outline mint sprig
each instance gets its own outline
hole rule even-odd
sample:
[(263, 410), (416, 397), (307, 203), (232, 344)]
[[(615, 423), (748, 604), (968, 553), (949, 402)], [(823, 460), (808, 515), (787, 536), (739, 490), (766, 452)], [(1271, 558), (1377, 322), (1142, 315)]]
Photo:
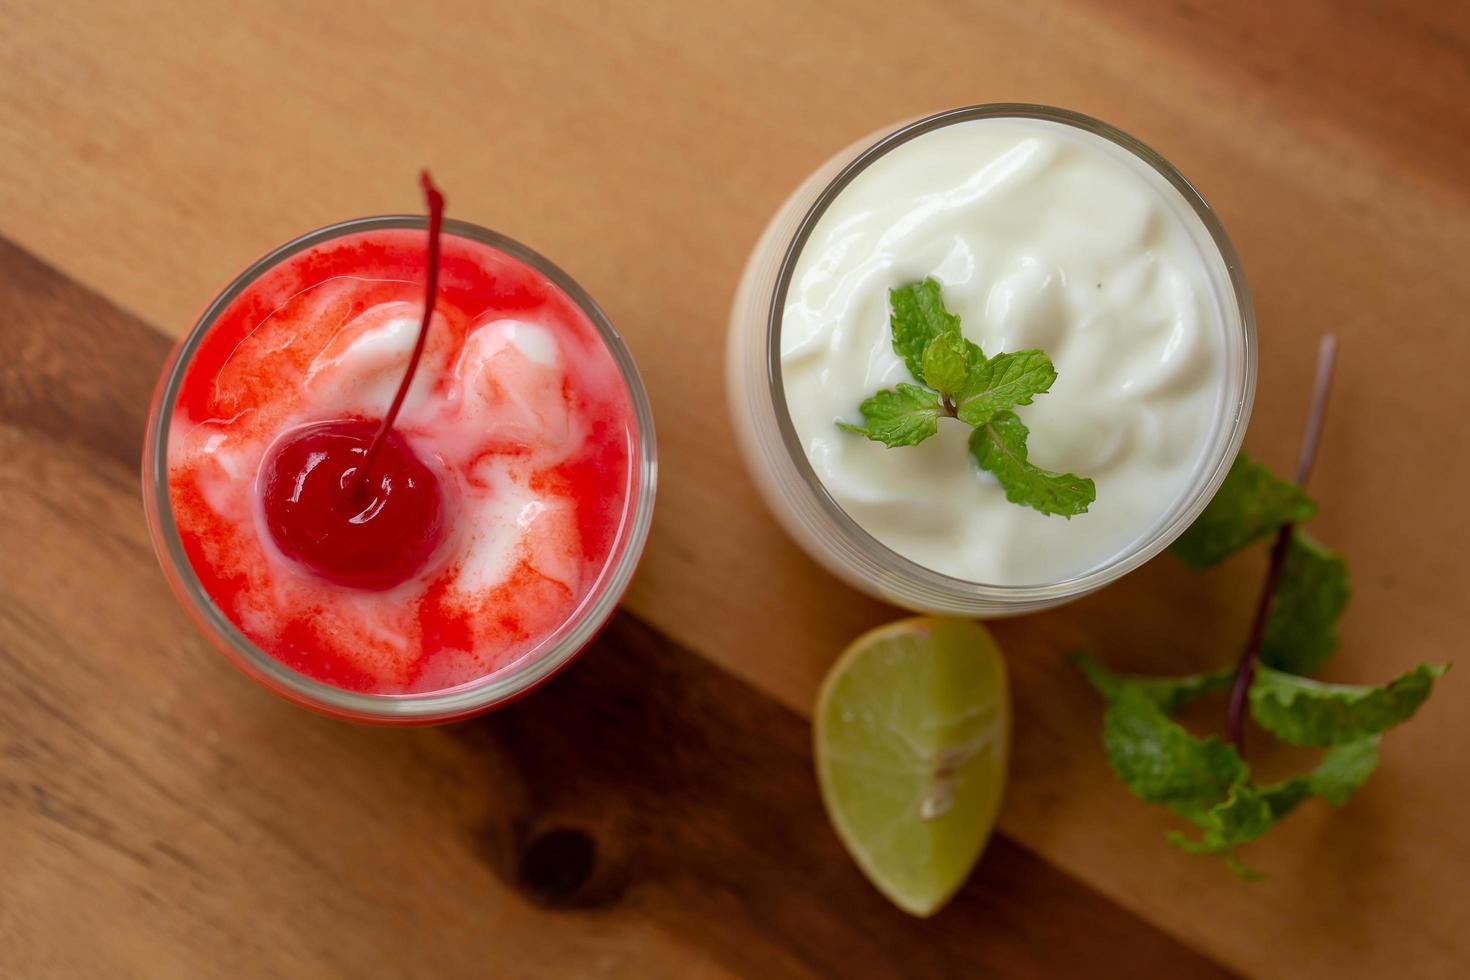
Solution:
[[(1351, 593), (1345, 560), (1294, 526), (1313, 515), (1317, 507), (1301, 488), (1310, 472), (1323, 419), (1336, 342), (1324, 339), (1311, 415), (1295, 483), (1287, 483), (1242, 453), (1211, 504), (1171, 549), (1185, 564), (1201, 568), (1216, 564), (1253, 542), (1275, 534), (1270, 564), (1250, 633), (1235, 669), (1172, 678), (1114, 673), (1082, 653), (1073, 660), (1106, 703), (1101, 737), (1110, 765), (1131, 790), (1146, 801), (1165, 805), (1198, 828), (1196, 837), (1171, 832), (1169, 842), (1191, 852), (1219, 856), (1244, 879), (1260, 877), (1241, 863), (1235, 849), (1264, 833), (1313, 795), (1339, 807), (1367, 780), (1378, 763), (1381, 735), (1412, 717), (1449, 665), (1423, 664), (1382, 686), (1327, 684), (1300, 676), (1316, 669), (1337, 645), (1337, 622)], [(1241, 754), (1245, 707), (1264, 730), (1287, 742), (1326, 750), (1312, 771), (1267, 785), (1251, 782), (1249, 765)], [(1191, 734), (1171, 716), (1193, 699), (1222, 688), (1233, 689), (1227, 722), (1228, 740)]]
[(1017, 406), (1030, 405), (1034, 395), (1047, 392), (1056, 379), (1057, 374), (1049, 358), (1041, 351), (1033, 349), (999, 354), (971, 368), (965, 387), (956, 400), (957, 418), (971, 426), (981, 426), (1002, 413)]
[(1234, 673), (1230, 669), (1179, 677), (1168, 677), (1115, 673), (1102, 665), (1084, 652), (1074, 653), (1072, 659), (1093, 686), (1110, 705), (1127, 690), (1152, 700), (1168, 715), (1172, 715), (1189, 702), (1212, 691), (1229, 688), (1233, 682)]
[(944, 399), (952, 404), (964, 395), (971, 383), (972, 373), (986, 361), (979, 347), (961, 336), (957, 331), (942, 333), (931, 340), (924, 350), (921, 359), (922, 370), (919, 376)]
[(860, 434), (891, 447), (914, 445), (937, 433), (937, 421), (942, 411), (939, 395), (935, 392), (912, 384), (901, 383), (894, 389), (880, 390), (861, 404), (860, 409), (865, 423), (861, 426), (839, 422), (839, 428)]
[(1245, 880), (1258, 880), (1264, 876), (1244, 865), (1235, 854), (1236, 848), (1260, 836), (1311, 796), (1319, 796), (1335, 806), (1342, 806), (1356, 789), (1364, 783), (1377, 764), (1379, 740), (1376, 736), (1339, 746), (1326, 753), (1316, 768), (1306, 775), (1293, 777), (1270, 785), (1258, 786), (1242, 782), (1233, 787), (1226, 799), (1192, 820), (1202, 833), (1196, 840), (1176, 831), (1168, 835), (1169, 842), (1191, 853), (1215, 855), (1222, 858), (1230, 869)]
[(1351, 596), (1346, 561), (1340, 554), (1325, 547), (1297, 527), (1292, 534), (1284, 560), (1278, 589), (1267, 619), (1260, 652), (1260, 663), (1296, 674), (1308, 674), (1314, 671), (1336, 647), (1338, 639), (1336, 624)]
[(1306, 521), (1315, 515), (1315, 504), (1298, 485), (1276, 478), (1269, 469), (1242, 452), (1237, 457), (1215, 497), (1195, 521), (1170, 547), (1171, 554), (1196, 570), (1213, 566), (1253, 542), (1268, 536), (1285, 524)]
[(1092, 480), (1071, 474), (1049, 471), (1031, 464), (1027, 458), (1027, 429), (1013, 411), (1003, 411), (996, 414), (986, 423), (975, 428), (969, 439), (970, 452), (980, 466), (997, 476), (1008, 501), (1028, 506), (1045, 514), (1058, 514), (1069, 517), (1086, 512), (1095, 495), (1095, 485)]
[(1257, 723), (1284, 741), (1301, 746), (1335, 746), (1381, 733), (1411, 717), (1430, 694), (1434, 681), (1445, 673), (1449, 665), (1423, 664), (1381, 686), (1330, 684), (1261, 666), (1249, 691), (1250, 711)]
[[(1170, 718), (1171, 711), (1153, 693), (1116, 674), (1104, 716), (1102, 739), (1110, 764), (1135, 794), (1150, 802), (1162, 803), (1188, 819), (1203, 813), (1249, 776), (1249, 768), (1233, 747), (1214, 736), (1196, 737)], [(1103, 668), (1093, 662), (1090, 671), (1096, 677)], [(1198, 694), (1203, 688), (1195, 688), (1187, 693)]]
[[(890, 290), (889, 296), (891, 312), (890, 321), (893, 349), (905, 362), (914, 379), (924, 379), (924, 356), (930, 344), (944, 334), (960, 335), (960, 319), (944, 307), (941, 286), (931, 277), (919, 282)], [(977, 346), (974, 351), (982, 358)]]
[(1232, 669), (1176, 678), (1115, 673), (1081, 652), (1072, 658), (1106, 703), (1101, 741), (1111, 767), (1134, 794), (1147, 801), (1164, 805), (1199, 829), (1197, 838), (1173, 831), (1168, 842), (1194, 853), (1219, 856), (1241, 877), (1252, 880), (1261, 876), (1241, 863), (1234, 849), (1260, 836), (1314, 794), (1339, 807), (1367, 780), (1377, 763), (1379, 734), (1387, 725), (1365, 724), (1350, 738), (1345, 727), (1337, 730), (1340, 737), (1309, 773), (1262, 786), (1250, 781), (1250, 767), (1236, 747), (1214, 735), (1195, 736), (1171, 717), (1186, 704), (1207, 693), (1230, 687), (1234, 677)]
[(940, 418), (953, 418), (974, 428), (967, 445), (975, 463), (995, 476), (1009, 501), (1068, 518), (1085, 512), (1097, 496), (1094, 481), (1069, 473), (1058, 473), (1040, 468), (1028, 460), (1028, 429), (1013, 410), (1049, 390), (1058, 375), (1048, 356), (1037, 349), (1008, 352), (987, 358), (980, 347), (962, 336), (959, 317), (944, 308), (941, 285), (931, 277), (890, 290), (892, 347), (922, 386), (906, 383), (881, 390), (861, 403), (862, 425), (838, 421), (838, 427), (893, 448), (915, 445), (937, 433)]

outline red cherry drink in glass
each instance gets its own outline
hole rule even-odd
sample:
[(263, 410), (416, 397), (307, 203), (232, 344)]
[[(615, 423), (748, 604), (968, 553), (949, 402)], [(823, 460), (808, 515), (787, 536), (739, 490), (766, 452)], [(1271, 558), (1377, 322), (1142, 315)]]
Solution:
[(574, 281), (534, 252), (492, 232), (452, 220), (445, 223), (437, 291), (421, 361), (367, 475), (355, 481), (358, 465), (403, 378), (424, 314), (427, 237), (422, 217), (355, 220), (313, 233), (277, 249), (245, 272), (210, 305), (164, 371), (156, 394), (144, 458), (145, 498), (159, 558), (181, 600), (216, 646), (250, 675), (296, 701), (338, 716), (393, 723), (441, 721), (477, 713), (526, 691), (574, 656), (613, 611), (641, 554), (651, 514), (655, 471), (651, 414), (632, 359), (606, 317)]

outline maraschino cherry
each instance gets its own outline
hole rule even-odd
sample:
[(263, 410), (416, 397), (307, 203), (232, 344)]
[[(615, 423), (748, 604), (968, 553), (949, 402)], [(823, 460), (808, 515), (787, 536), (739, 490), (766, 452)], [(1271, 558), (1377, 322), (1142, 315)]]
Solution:
[(302, 426), (279, 439), (263, 460), (258, 481), (266, 527), (281, 553), (328, 581), (359, 589), (386, 590), (410, 579), (426, 565), (444, 537), (444, 505), (437, 476), (393, 426), (420, 361), (436, 299), (444, 199), (425, 171), (420, 175), (429, 210), (426, 298), (418, 337), (397, 393), (381, 422), (360, 418), (337, 419)]

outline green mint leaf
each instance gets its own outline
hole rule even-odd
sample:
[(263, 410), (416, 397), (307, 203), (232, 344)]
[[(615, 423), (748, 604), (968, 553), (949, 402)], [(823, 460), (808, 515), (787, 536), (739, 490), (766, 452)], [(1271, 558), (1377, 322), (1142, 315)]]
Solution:
[(969, 440), (969, 450), (979, 466), (995, 475), (1004, 490), (1008, 501), (1029, 506), (1045, 514), (1057, 514), (1069, 517), (1086, 512), (1097, 494), (1093, 480), (1068, 473), (1057, 473), (1037, 467), (1027, 461), (1027, 428), (1012, 411), (998, 412), (987, 424), (975, 428)]
[(941, 286), (933, 277), (890, 290), (892, 345), (915, 379), (924, 382), (928, 389), (907, 383), (875, 394), (859, 406), (864, 419), (862, 426), (838, 420), (838, 427), (894, 447), (918, 444), (936, 433), (940, 415), (956, 416), (974, 427), (968, 447), (978, 465), (995, 475), (1010, 502), (1027, 505), (1045, 514), (1072, 516), (1085, 513), (1097, 494), (1094, 481), (1073, 474), (1051, 472), (1031, 464), (1027, 458), (1027, 429), (1010, 408), (1030, 403), (1035, 395), (1048, 391), (1057, 374), (1048, 356), (1037, 350), (1013, 352), (987, 360), (980, 347), (961, 336), (959, 318), (944, 308)]
[(1277, 809), (1284, 814), (1310, 795), (1309, 780), (1298, 777), (1265, 790), (1248, 783), (1242, 783), (1232, 787), (1226, 799), (1198, 815), (1194, 822), (1202, 831), (1201, 839), (1191, 840), (1180, 834), (1170, 835), (1171, 842), (1191, 853), (1223, 854), (1240, 845), (1258, 837), (1271, 827), (1278, 818)]
[(943, 397), (952, 399), (965, 387), (973, 366), (983, 364), (984, 359), (977, 346), (966, 340), (957, 332), (946, 332), (935, 337), (925, 348), (922, 358), (922, 378), (925, 384), (939, 392)]
[(1191, 853), (1221, 856), (1230, 869), (1244, 880), (1260, 880), (1263, 875), (1245, 866), (1234, 854), (1234, 849), (1261, 836), (1312, 793), (1312, 780), (1308, 777), (1295, 777), (1263, 788), (1244, 783), (1233, 788), (1226, 799), (1193, 820), (1202, 832), (1198, 839), (1190, 839), (1178, 831), (1167, 836), (1170, 843)]
[(1350, 591), (1346, 562), (1340, 554), (1328, 549), (1300, 530), (1295, 530), (1287, 551), (1276, 596), (1269, 615), (1259, 656), (1263, 664), (1294, 674), (1310, 674), (1327, 658), (1337, 645), (1336, 623), (1348, 603)]
[(1167, 714), (1172, 714), (1191, 701), (1211, 691), (1230, 688), (1234, 679), (1234, 671), (1229, 669), (1199, 674), (1174, 677), (1117, 673), (1102, 665), (1084, 652), (1078, 651), (1070, 658), (1105, 701), (1113, 701), (1125, 688), (1152, 699)]
[(1023, 350), (998, 355), (983, 363), (971, 373), (963, 390), (957, 398), (959, 419), (973, 426), (983, 425), (993, 420), (998, 413), (1020, 405), (1030, 404), (1034, 395), (1047, 392), (1056, 379), (1057, 374), (1050, 359), (1040, 350)]
[(1262, 875), (1245, 867), (1234, 855), (1234, 848), (1259, 837), (1315, 793), (1336, 806), (1342, 806), (1351, 794), (1365, 782), (1377, 764), (1379, 736), (1372, 736), (1330, 749), (1311, 773), (1261, 787), (1244, 782), (1232, 788), (1226, 800), (1191, 818), (1201, 831), (1199, 839), (1191, 839), (1177, 832), (1168, 835), (1171, 843), (1191, 853), (1220, 855), (1235, 873), (1248, 880), (1260, 879)]
[(1380, 736), (1376, 735), (1335, 746), (1327, 751), (1310, 777), (1312, 791), (1321, 796), (1334, 806), (1342, 806), (1353, 793), (1364, 784), (1377, 766), (1379, 755)]
[(1296, 485), (1276, 478), (1269, 470), (1242, 452), (1237, 458), (1217, 493), (1198, 518), (1171, 546), (1171, 552), (1187, 565), (1198, 569), (1212, 566), (1254, 541), (1268, 535), (1284, 524), (1305, 521), (1315, 514), (1315, 503)]
[(1249, 695), (1251, 713), (1258, 723), (1286, 742), (1306, 746), (1340, 745), (1378, 734), (1410, 718), (1429, 695), (1435, 679), (1443, 675), (1449, 665), (1424, 664), (1386, 684), (1377, 686), (1327, 684), (1262, 666), (1258, 668)]
[(1192, 820), (1200, 820), (1236, 786), (1248, 778), (1248, 767), (1233, 748), (1214, 737), (1198, 738), (1170, 719), (1169, 715), (1198, 696), (1231, 685), (1234, 671), (1227, 670), (1179, 677), (1160, 677), (1114, 672), (1081, 651), (1072, 655), (1072, 660), (1109, 705), (1104, 717), (1103, 742), (1111, 766), (1135, 794), (1151, 802), (1164, 803)]
[(1070, 658), (1109, 704), (1104, 723), (1103, 739), (1110, 764), (1134, 793), (1151, 802), (1163, 803), (1200, 829), (1197, 838), (1173, 831), (1167, 840), (1190, 853), (1219, 856), (1241, 878), (1252, 881), (1263, 876), (1243, 865), (1234, 849), (1259, 837), (1314, 794), (1339, 807), (1368, 779), (1377, 763), (1380, 736), (1372, 735), (1329, 748), (1313, 772), (1263, 786), (1248, 783), (1249, 768), (1231, 747), (1214, 738), (1197, 738), (1169, 719), (1168, 714), (1204, 693), (1231, 686), (1235, 672), (1227, 670), (1177, 677), (1116, 673), (1080, 651)]
[[(1275, 821), (1270, 800), (1259, 788), (1243, 782), (1232, 788), (1226, 799), (1208, 810), (1196, 821), (1203, 831), (1202, 840), (1185, 847), (1193, 853), (1221, 853), (1235, 846), (1252, 840), (1264, 833)], [(1302, 789), (1301, 798), (1305, 798), (1309, 791), (1303, 779), (1300, 783)]]
[(1214, 736), (1198, 738), (1170, 719), (1161, 706), (1150, 696), (1124, 684), (1105, 711), (1102, 736), (1105, 752), (1113, 769), (1135, 794), (1147, 801), (1165, 804), (1181, 815), (1196, 820), (1227, 796), (1232, 788), (1247, 780), (1250, 770), (1234, 748)]
[(919, 443), (937, 433), (937, 421), (942, 411), (938, 394), (913, 384), (901, 383), (894, 389), (880, 390), (861, 404), (860, 409), (865, 423), (860, 426), (838, 421), (839, 428), (859, 434), (890, 447), (909, 446)]
[(1257, 789), (1258, 793), (1269, 809), (1272, 822), (1279, 821), (1317, 791), (1316, 771), (1310, 775), (1294, 777)]
[(893, 349), (905, 362), (916, 381), (924, 378), (923, 356), (930, 343), (943, 333), (960, 334), (960, 318), (947, 310), (943, 304), (941, 286), (932, 276), (922, 281), (891, 289), (889, 293), (891, 312), (890, 322)]

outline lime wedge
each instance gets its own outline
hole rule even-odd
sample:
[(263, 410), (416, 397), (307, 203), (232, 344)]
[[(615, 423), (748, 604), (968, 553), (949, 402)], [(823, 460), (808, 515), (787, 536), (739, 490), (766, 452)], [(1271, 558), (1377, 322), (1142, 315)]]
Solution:
[(966, 880), (992, 830), (1004, 787), (1010, 724), (1008, 684), (1001, 654), (991, 634), (977, 623), (935, 618), (914, 618), (890, 624), (863, 635), (844, 652), (823, 683), (814, 718), (815, 758), (820, 789), (829, 817), (850, 854), (874, 885), (905, 912), (922, 917), (935, 913)]

